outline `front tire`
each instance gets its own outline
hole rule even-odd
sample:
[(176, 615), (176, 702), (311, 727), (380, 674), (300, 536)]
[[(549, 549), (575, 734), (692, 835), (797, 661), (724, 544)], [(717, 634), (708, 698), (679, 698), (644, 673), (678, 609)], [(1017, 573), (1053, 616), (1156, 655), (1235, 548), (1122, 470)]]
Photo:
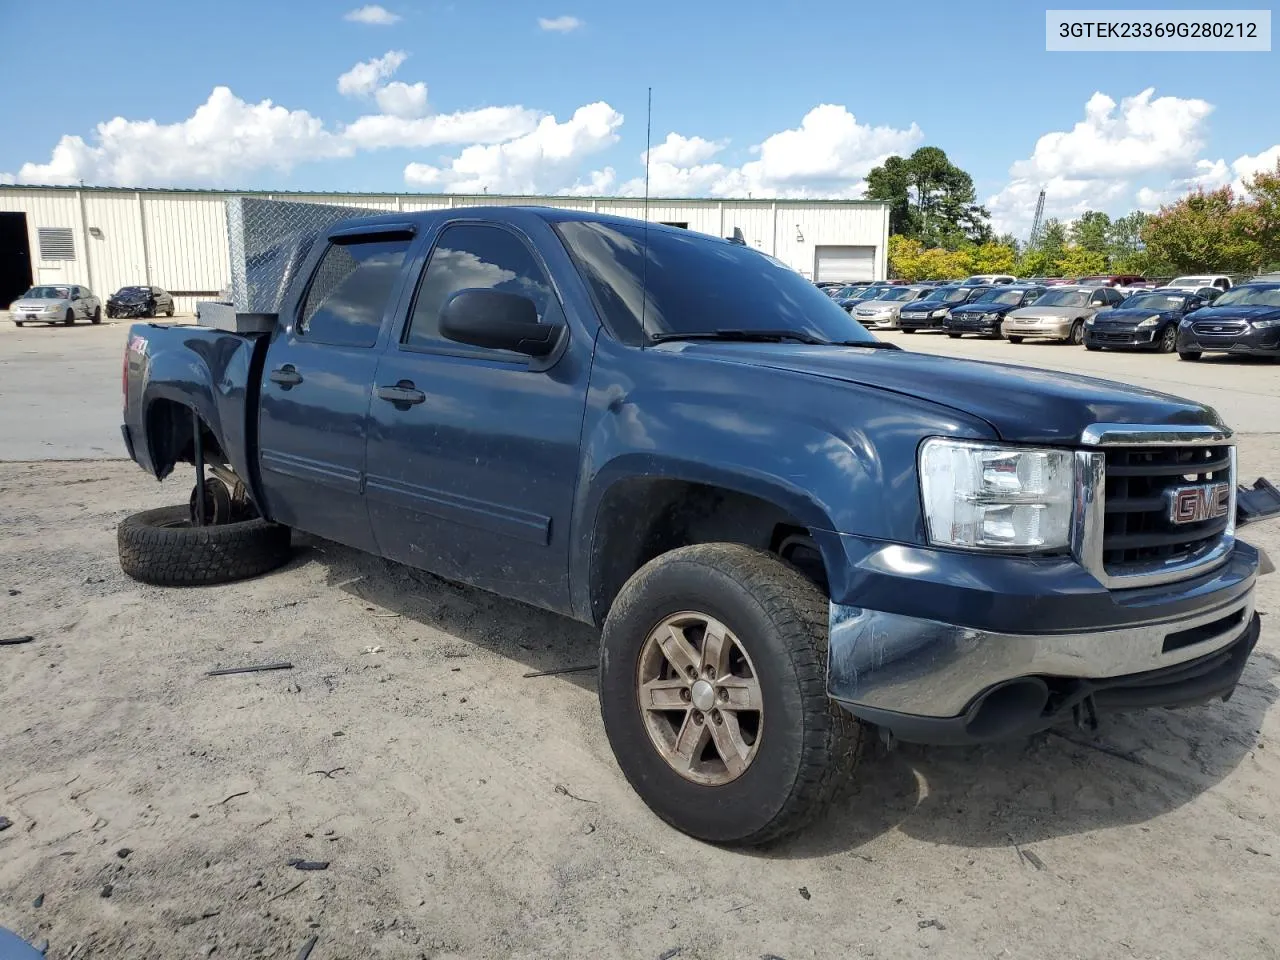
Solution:
[(1198, 351), (1179, 351), (1178, 354), (1179, 359), (1183, 361), (1196, 362), (1200, 360), (1202, 356), (1202, 352)]
[(1011, 335), (1007, 337), (1008, 342), (1012, 344), (1021, 344), (1024, 338), (1021, 336)]
[(1069, 345), (1078, 346), (1084, 343), (1084, 325), (1083, 321), (1076, 320), (1071, 327), (1066, 342)]
[(96, 325), (101, 323), (102, 317), (102, 312), (100, 307), (96, 307), (91, 319), (91, 323)]
[(866, 744), (866, 728), (830, 701), (825, 690), (828, 602), (809, 580), (774, 556), (735, 544), (705, 544), (677, 549), (646, 564), (623, 587), (604, 623), (598, 691), (605, 730), (622, 772), (645, 803), (674, 828), (709, 843), (760, 845), (803, 828), (821, 813), (849, 778)]
[(1099, 345), (1090, 343), (1086, 343), (1085, 346), (1087, 351), (1096, 352), (1102, 349)]
[(290, 529), (259, 518), (210, 526), (192, 527), (190, 506), (184, 504), (145, 511), (125, 518), (118, 526), (118, 553), (122, 570), (135, 580), (159, 586), (191, 586), (224, 583), (260, 575), (285, 564), (290, 557)]
[(72, 326), (75, 322), (75, 318), (72, 310), (68, 309), (63, 320), (63, 324), (67, 326)]
[(1175, 352), (1177, 343), (1177, 329), (1175, 325), (1170, 325), (1161, 336), (1156, 348), (1159, 353), (1166, 354)]
[(15, 325), (15, 327), (21, 328), (25, 325), (23, 321), (14, 321)]
[(947, 336), (952, 339), (962, 339), (962, 333), (948, 332)]

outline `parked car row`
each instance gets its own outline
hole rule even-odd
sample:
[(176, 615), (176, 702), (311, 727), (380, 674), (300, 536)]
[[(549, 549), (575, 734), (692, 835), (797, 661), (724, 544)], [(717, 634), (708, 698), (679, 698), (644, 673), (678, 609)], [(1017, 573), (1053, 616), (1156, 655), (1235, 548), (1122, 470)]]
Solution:
[[(18, 328), (28, 323), (38, 323), (72, 325), (79, 319), (95, 324), (100, 323), (103, 315), (103, 303), (87, 286), (72, 284), (49, 284), (34, 286), (8, 306), (10, 318)], [(108, 299), (105, 307), (108, 318), (153, 318), (162, 314), (169, 317), (174, 316), (175, 306), (172, 295), (159, 287), (143, 285), (123, 287)]]

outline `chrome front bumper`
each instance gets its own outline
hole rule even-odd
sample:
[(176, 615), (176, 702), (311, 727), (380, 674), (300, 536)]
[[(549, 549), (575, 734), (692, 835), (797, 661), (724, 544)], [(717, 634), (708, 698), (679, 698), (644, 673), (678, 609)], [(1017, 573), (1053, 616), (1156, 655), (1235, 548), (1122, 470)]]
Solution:
[(1019, 634), (997, 633), (831, 603), (828, 682), (829, 695), (858, 711), (859, 707), (921, 717), (949, 718), (962, 716), (984, 692), (1021, 677), (1105, 680), (1176, 666), (1230, 646), (1247, 631), (1254, 615), (1254, 591), (1252, 587), (1242, 599), (1182, 618), (1112, 630), (1063, 634)]

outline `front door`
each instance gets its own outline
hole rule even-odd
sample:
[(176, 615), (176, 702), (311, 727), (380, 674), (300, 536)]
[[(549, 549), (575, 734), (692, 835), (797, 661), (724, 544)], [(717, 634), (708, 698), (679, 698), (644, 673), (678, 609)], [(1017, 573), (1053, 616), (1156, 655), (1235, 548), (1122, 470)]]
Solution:
[(398, 295), (402, 265), (412, 237), (408, 235), (347, 235), (327, 245), (302, 296), (287, 304), (265, 360), (259, 414), (259, 440), (261, 480), (269, 517), (286, 525), (368, 551), (375, 551), (363, 494), (366, 429), (369, 402), (382, 331)]
[(564, 612), (569, 610), (568, 533), (579, 463), (579, 437), (584, 414), (593, 340), (585, 325), (571, 323), (568, 348), (548, 370), (531, 369), (529, 358), (505, 351), (472, 347), (444, 340), (439, 333), (439, 314), (451, 295), (464, 288), (494, 288), (531, 297), (544, 321), (564, 322), (565, 311), (547, 269), (523, 235), (498, 224), (463, 221), (444, 225), (427, 261), (399, 337), (390, 340), (378, 366), (369, 419), (367, 499), (375, 536), (384, 556), (505, 595)]

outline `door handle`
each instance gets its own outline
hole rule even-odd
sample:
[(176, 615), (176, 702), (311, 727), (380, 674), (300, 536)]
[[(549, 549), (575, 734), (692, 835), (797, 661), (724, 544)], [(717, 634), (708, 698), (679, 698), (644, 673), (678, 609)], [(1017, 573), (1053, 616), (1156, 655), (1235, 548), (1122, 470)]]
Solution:
[(375, 393), (381, 399), (392, 403), (398, 406), (419, 404), (424, 402), (426, 398), (425, 394), (416, 388), (413, 382), (409, 380), (400, 380), (395, 386), (380, 386), (376, 388)]
[(271, 371), (269, 375), (270, 380), (287, 388), (298, 385), (303, 382), (303, 378), (292, 364), (286, 364), (276, 369)]

